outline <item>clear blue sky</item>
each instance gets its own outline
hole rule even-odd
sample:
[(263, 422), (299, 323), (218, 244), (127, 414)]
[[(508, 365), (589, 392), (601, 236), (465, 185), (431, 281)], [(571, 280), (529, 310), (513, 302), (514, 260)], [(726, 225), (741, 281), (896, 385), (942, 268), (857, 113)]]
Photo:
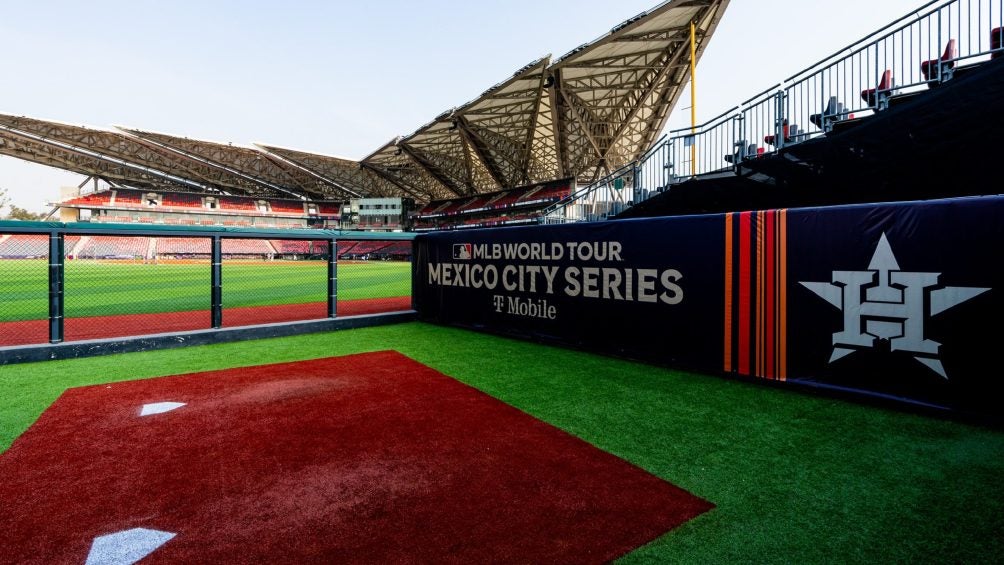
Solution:
[[(471, 100), (530, 61), (549, 53), (556, 57), (603, 34), (622, 21), (656, 5), (658, 0), (448, 0), (361, 2), (320, 2), (96, 0), (15, 2), (0, 0), (0, 34), (6, 49), (0, 61), (0, 112), (92, 126), (122, 125), (204, 139), (245, 144), (260, 142), (359, 159), (397, 135), (407, 135), (445, 110)], [(709, 119), (893, 20), (927, 3), (919, 0), (733, 0), (698, 67), (698, 122)], [(43, 201), (57, 199), (59, 186), (80, 184), (83, 176), (0, 156), (0, 187), (8, 188), (15, 204), (37, 212), (46, 210)], [(671, 128), (689, 124), (689, 99), (685, 96), (671, 117)]]

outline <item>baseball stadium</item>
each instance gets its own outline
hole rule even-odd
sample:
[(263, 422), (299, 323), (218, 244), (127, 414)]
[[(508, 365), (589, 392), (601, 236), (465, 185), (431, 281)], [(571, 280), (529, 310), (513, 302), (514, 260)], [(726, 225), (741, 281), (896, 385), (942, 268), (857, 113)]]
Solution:
[[(757, 93), (736, 82), (732, 108), (704, 123), (696, 123), (698, 63), (730, 12), (730, 0), (665, 0), (559, 57), (543, 56), (358, 160), (272, 144), (220, 142), (120, 125), (86, 126), (39, 117), (0, 113), (0, 156), (76, 174), (40, 221), (0, 221), (0, 563), (775, 563), (894, 562), (994, 563), (1004, 561), (1004, 436), (995, 353), (1004, 337), (997, 320), (1004, 311), (1004, 204), (996, 166), (1004, 148), (1004, 0), (934, 0), (871, 32)], [(690, 126), (672, 128), (671, 113), (690, 104)], [(751, 65), (770, 55), (753, 48), (736, 59)]]

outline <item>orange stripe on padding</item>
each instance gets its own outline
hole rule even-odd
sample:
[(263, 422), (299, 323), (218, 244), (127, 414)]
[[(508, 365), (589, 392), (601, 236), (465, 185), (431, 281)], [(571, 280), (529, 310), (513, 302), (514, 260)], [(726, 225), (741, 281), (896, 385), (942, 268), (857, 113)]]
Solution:
[(763, 357), (762, 353), (763, 349), (763, 295), (764, 291), (763, 276), (763, 212), (757, 212), (756, 217), (756, 230), (755, 234), (756, 242), (756, 292), (755, 317), (756, 329), (755, 352), (755, 375), (759, 377), (763, 377)]
[(732, 347), (733, 313), (732, 295), (733, 291), (733, 222), (734, 214), (729, 213), (725, 215), (725, 276), (724, 299), (724, 371), (729, 372), (733, 371)]

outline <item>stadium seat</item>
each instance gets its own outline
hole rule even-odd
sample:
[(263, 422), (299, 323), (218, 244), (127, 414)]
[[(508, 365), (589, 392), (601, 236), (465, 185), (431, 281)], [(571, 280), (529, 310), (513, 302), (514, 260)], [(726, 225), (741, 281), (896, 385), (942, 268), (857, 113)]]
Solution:
[(888, 101), (891, 96), (891, 92), (894, 87), (894, 81), (891, 70), (886, 69), (882, 75), (877, 88), (868, 89), (861, 92), (861, 97), (869, 106), (878, 110), (882, 110), (888, 107)]
[[(0, 242), (0, 258), (5, 259), (18, 259), (40, 257), (47, 257), (49, 249), (49, 240), (48, 236), (42, 235), (28, 235), (14, 234)], [(68, 252), (73, 248), (64, 242), (65, 248)]]
[(1004, 51), (1002, 51), (1002, 45), (1004, 45), (1004, 27), (998, 27), (991, 30), (991, 59), (995, 59), (1004, 56)]
[[(801, 132), (796, 124), (789, 125), (786, 117), (782, 124), (782, 130), (784, 143), (790, 143), (796, 141), (803, 132)], [(776, 137), (773, 133), (764, 137), (764, 142), (769, 145), (775, 146)]]
[(303, 215), (304, 213), (303, 203), (296, 201), (273, 200), (270, 204), (272, 212), (278, 213)]
[(109, 205), (111, 201), (111, 191), (104, 191), (87, 194), (65, 201), (64, 204), (70, 206), (92, 206), (98, 208), (105, 207)]
[(939, 59), (928, 60), (921, 63), (921, 71), (926, 81), (934, 81), (933, 84), (950, 80), (955, 66), (955, 60), (957, 57), (956, 39), (950, 39), (947, 44), (943, 54)]
[(732, 154), (728, 154), (724, 155), (724, 160), (729, 163), (733, 164), (737, 164), (747, 157), (757, 153), (757, 148), (756, 144), (747, 144), (746, 140), (740, 140), (735, 143), (736, 151)]
[(145, 257), (149, 247), (150, 238), (142, 237), (125, 237), (102, 236), (91, 238), (78, 253), (79, 258), (97, 258), (132, 259)]
[(845, 109), (844, 105), (838, 101), (837, 96), (831, 96), (828, 101), (826, 106), (821, 113), (810, 115), (810, 122), (824, 132), (828, 132), (832, 130), (833, 123), (842, 120), (846, 118)]

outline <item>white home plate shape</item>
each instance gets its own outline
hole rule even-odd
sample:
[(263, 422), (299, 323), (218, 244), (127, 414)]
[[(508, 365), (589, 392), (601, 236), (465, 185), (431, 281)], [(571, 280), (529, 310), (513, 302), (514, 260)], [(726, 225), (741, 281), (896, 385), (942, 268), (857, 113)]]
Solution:
[(130, 565), (142, 559), (156, 550), (177, 535), (173, 533), (142, 528), (135, 528), (100, 536), (94, 539), (86, 561), (86, 565)]
[(185, 403), (171, 402), (162, 402), (158, 403), (152, 403), (143, 405), (140, 412), (140, 417), (168, 412), (177, 409), (186, 405)]

